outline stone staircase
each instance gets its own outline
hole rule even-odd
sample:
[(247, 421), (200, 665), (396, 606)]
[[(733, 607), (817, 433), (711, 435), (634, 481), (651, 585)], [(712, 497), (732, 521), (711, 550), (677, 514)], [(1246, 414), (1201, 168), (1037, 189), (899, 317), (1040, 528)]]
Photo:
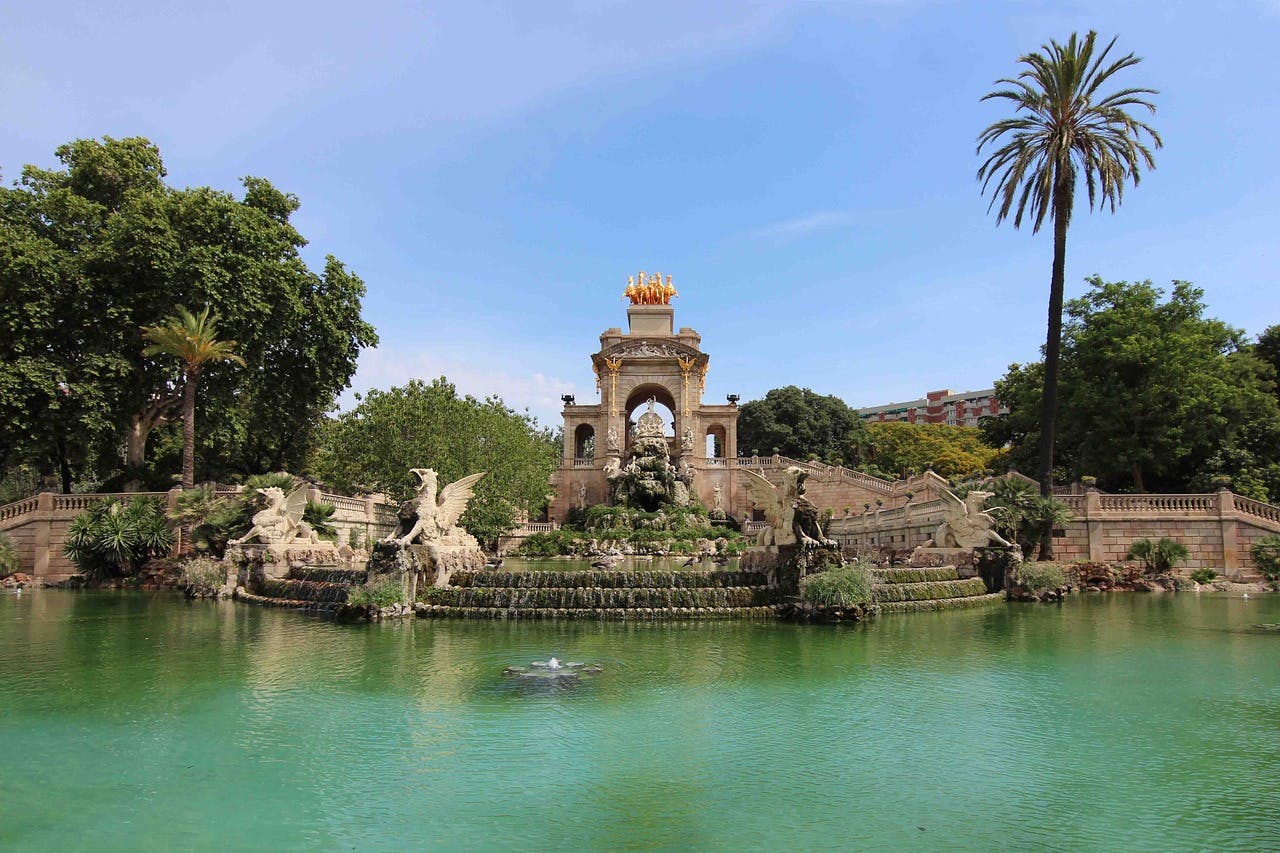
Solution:
[(448, 587), (424, 591), (417, 607), (418, 616), (504, 619), (674, 620), (699, 619), (774, 618), (777, 593), (768, 589), (764, 573), (735, 571), (482, 571), (456, 571)]
[(320, 613), (334, 613), (346, 603), (351, 587), (367, 582), (367, 573), (362, 570), (327, 567), (294, 567), (281, 579), (262, 578), (251, 582), (250, 588), (238, 587), (235, 594), (237, 599), (265, 606), (284, 607)]
[(979, 577), (960, 579), (954, 566), (929, 568), (888, 567), (876, 570), (873, 596), (882, 613), (909, 612), (973, 607), (1005, 599), (1004, 591), (988, 593), (986, 583)]

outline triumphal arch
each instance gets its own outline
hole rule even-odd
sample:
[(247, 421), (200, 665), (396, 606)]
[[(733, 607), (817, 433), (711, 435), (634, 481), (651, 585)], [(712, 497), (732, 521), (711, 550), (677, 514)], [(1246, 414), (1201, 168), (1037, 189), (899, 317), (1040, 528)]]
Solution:
[(691, 480), (689, 488), (708, 509), (720, 508), (730, 515), (735, 515), (736, 471), (729, 461), (737, 457), (737, 401), (712, 406), (703, 402), (710, 357), (701, 350), (701, 336), (690, 327), (675, 329), (671, 299), (677, 295), (670, 276), (642, 273), (631, 278), (623, 296), (629, 299), (627, 332), (615, 327), (601, 333), (599, 350), (591, 356), (600, 402), (580, 405), (572, 396), (564, 398), (564, 457), (554, 482), (556, 488), (551, 511), (554, 520), (563, 522), (572, 508), (610, 502), (610, 484), (629, 456), (639, 415), (660, 406), (670, 413), (668, 441), (671, 461)]

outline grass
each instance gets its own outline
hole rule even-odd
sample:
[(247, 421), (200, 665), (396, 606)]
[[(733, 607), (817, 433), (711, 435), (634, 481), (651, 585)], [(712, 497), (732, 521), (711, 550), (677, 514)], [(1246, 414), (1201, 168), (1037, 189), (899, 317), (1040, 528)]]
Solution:
[(1053, 562), (1023, 562), (1015, 572), (1015, 580), (1017, 584), (1032, 593), (1038, 593), (1060, 588), (1066, 584), (1066, 577), (1061, 565)]
[(823, 572), (805, 577), (800, 581), (800, 597), (803, 602), (817, 607), (844, 609), (868, 604), (872, 599), (873, 576), (869, 565), (859, 563), (844, 568)]
[(352, 606), (359, 607), (372, 606), (382, 608), (401, 603), (403, 599), (402, 583), (398, 580), (387, 579), (371, 587), (366, 585), (352, 588), (348, 594), (347, 603)]

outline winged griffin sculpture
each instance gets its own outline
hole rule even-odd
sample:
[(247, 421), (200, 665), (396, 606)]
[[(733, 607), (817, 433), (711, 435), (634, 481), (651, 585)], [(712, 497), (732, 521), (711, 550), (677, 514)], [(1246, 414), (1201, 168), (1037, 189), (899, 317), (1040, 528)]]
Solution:
[(423, 469), (414, 468), (410, 472), (418, 477), (419, 484), (414, 498), (401, 505), (397, 529), (383, 541), (394, 541), (400, 545), (441, 543), (474, 544), (474, 539), (456, 524), (474, 494), (474, 485), (484, 476), (485, 472), (468, 475), (437, 491), (437, 472), (431, 468)]
[(804, 481), (808, 475), (807, 471), (796, 466), (790, 466), (782, 472), (781, 482), (777, 485), (756, 472), (743, 469), (752, 502), (764, 511), (769, 526), (760, 531), (757, 541), (758, 546), (800, 544), (804, 546), (831, 545), (819, 528), (817, 508), (804, 495)]
[(286, 496), (279, 487), (260, 488), (255, 490), (267, 498), (268, 506), (253, 516), (251, 529), (242, 537), (227, 544), (243, 544), (255, 538), (266, 545), (291, 545), (295, 544), (318, 545), (323, 543), (311, 526), (302, 520), (307, 502), (307, 489), (305, 485), (299, 485)]
[(983, 510), (986, 500), (992, 496), (990, 492), (970, 491), (963, 501), (949, 490), (942, 490), (946, 517), (936, 530), (932, 542), (933, 547), (946, 548), (950, 547), (971, 548), (998, 545), (1007, 546), (1011, 544), (992, 529), (995, 522), (991, 515)]

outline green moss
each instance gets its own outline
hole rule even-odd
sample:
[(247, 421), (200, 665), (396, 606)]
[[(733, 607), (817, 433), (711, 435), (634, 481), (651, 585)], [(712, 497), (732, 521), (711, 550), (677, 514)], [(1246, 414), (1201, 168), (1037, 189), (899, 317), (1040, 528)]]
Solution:
[(993, 593), (966, 597), (936, 599), (932, 600), (885, 602), (879, 605), (881, 613), (894, 613), (949, 610), (954, 609), (966, 609), (1004, 600), (1004, 592)]
[(959, 579), (955, 567), (949, 567), (923, 568), (891, 568), (879, 569), (875, 573), (881, 583), (912, 583), (928, 581), (942, 581)]
[(981, 595), (986, 593), (986, 587), (982, 579), (977, 577), (961, 580), (931, 581), (897, 584), (877, 584), (874, 589), (875, 600), (881, 602), (924, 601)]

